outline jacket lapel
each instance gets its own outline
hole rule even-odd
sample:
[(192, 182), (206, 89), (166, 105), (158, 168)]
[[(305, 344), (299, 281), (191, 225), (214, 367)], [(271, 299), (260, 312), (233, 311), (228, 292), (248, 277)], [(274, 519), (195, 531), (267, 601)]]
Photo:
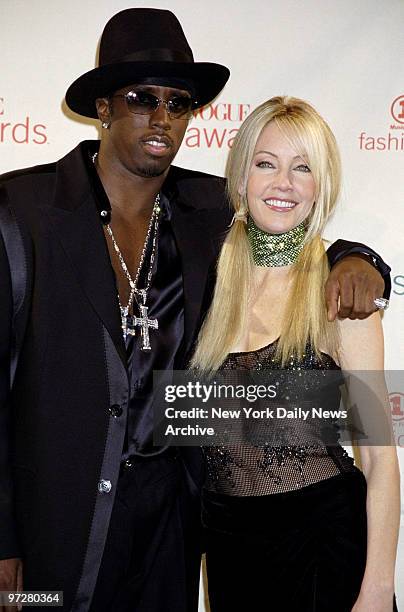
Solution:
[(202, 305), (208, 277), (209, 265), (214, 259), (212, 241), (207, 237), (205, 224), (195, 215), (187, 215), (178, 207), (173, 214), (173, 229), (180, 255), (182, 264), (184, 295), (184, 335), (183, 354), (186, 355), (189, 351), (198, 329), (201, 315)]
[[(195, 182), (195, 173), (189, 178), (189, 172), (172, 166), (163, 189), (170, 202), (172, 213), (172, 227), (180, 256), (182, 268), (184, 293), (184, 339), (180, 359), (185, 360), (199, 330), (199, 326), (202, 314), (202, 309), (206, 295), (210, 272), (214, 271), (217, 254), (212, 237), (214, 233), (211, 223), (213, 216), (217, 210), (204, 206), (209, 199), (209, 190), (204, 188), (203, 184)], [(176, 367), (184, 367), (186, 363), (180, 364)]]
[(126, 364), (126, 353), (122, 335), (116, 284), (94, 195), (83, 159), (84, 152), (78, 147), (57, 164), (57, 175), (54, 202), (54, 206), (47, 208), (46, 212), (50, 218), (54, 229), (73, 268), (78, 281), (84, 293), (90, 302), (95, 312), (109, 333), (125, 366)]

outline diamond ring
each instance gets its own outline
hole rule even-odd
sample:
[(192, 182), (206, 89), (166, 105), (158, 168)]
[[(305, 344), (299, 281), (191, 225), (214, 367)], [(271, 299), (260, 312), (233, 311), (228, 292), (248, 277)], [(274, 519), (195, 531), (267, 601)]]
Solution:
[(381, 310), (385, 310), (388, 308), (389, 304), (389, 300), (386, 299), (382, 297), (380, 297), (375, 299), (374, 298), (374, 303), (377, 309)]

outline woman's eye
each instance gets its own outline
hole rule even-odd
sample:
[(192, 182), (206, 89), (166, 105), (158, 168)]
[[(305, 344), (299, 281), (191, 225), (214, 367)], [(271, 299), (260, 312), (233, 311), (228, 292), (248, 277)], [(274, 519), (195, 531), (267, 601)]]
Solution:
[(308, 165), (304, 164), (302, 164), (295, 168), (295, 169), (302, 172), (310, 173), (311, 171)]
[(256, 163), (256, 166), (260, 168), (274, 168), (272, 162), (268, 161), (264, 160), (266, 161), (260, 161)]

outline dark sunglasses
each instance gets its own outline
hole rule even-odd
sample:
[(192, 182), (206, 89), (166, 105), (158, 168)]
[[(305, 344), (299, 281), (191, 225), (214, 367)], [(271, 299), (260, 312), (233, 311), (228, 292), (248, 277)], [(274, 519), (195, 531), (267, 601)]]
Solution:
[(150, 92), (139, 90), (141, 91), (130, 91), (125, 94), (115, 94), (109, 97), (121, 97), (125, 99), (129, 111), (135, 114), (148, 115), (153, 113), (159, 108), (160, 104), (164, 104), (168, 114), (171, 119), (177, 119), (188, 120), (192, 115), (192, 111), (196, 105), (196, 101), (188, 96), (174, 95), (166, 100), (160, 98)]

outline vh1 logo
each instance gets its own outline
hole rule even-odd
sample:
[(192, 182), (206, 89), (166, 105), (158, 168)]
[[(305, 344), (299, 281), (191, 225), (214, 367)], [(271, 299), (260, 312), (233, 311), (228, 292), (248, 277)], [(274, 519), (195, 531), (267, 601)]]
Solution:
[(404, 419), (404, 394), (400, 392), (394, 392), (389, 394), (389, 397), (392, 417), (394, 421), (399, 421)]
[(399, 95), (393, 102), (390, 109), (392, 117), (396, 122), (401, 124), (404, 125), (404, 95)]

